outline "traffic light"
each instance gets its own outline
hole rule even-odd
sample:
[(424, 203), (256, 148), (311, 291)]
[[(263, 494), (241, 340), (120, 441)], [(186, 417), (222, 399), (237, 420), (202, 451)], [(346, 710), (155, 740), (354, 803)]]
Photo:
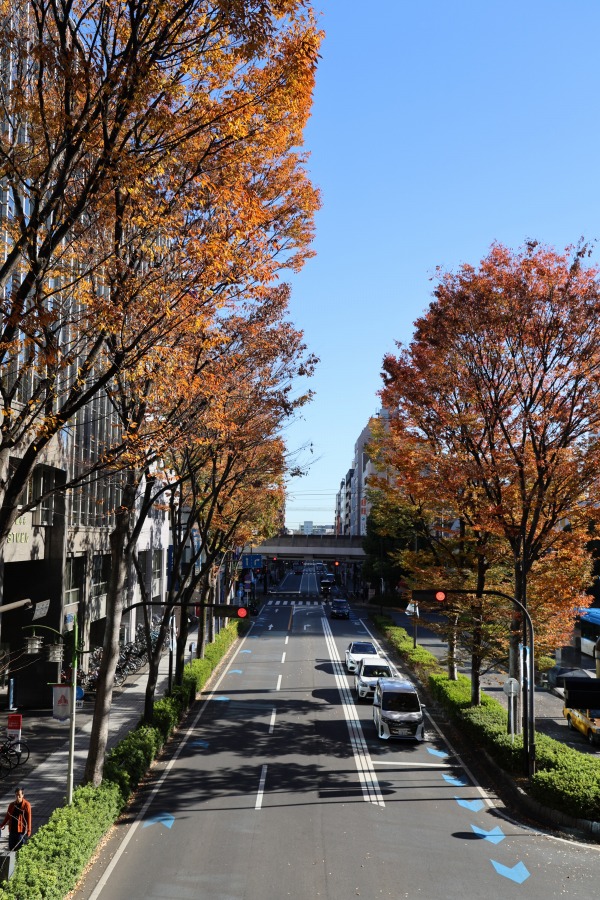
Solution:
[(273, 562), (277, 562), (277, 556), (273, 556), (272, 560)]
[(425, 590), (412, 590), (412, 599), (414, 603), (423, 602), (435, 602), (442, 603), (447, 600), (447, 592), (442, 589), (429, 589)]
[(339, 567), (339, 561), (337, 560), (335, 560), (334, 565), (335, 567)]
[(232, 604), (210, 604), (212, 605), (207, 605), (212, 615), (216, 617), (226, 617), (243, 619), (248, 616), (248, 608), (244, 606), (236, 606)]

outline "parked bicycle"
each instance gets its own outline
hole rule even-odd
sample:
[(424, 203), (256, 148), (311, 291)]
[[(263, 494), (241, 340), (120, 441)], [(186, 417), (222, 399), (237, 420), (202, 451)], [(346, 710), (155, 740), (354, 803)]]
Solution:
[(12, 769), (21, 764), (25, 764), (28, 760), (30, 755), (30, 748), (24, 740), (17, 740), (7, 737), (0, 745), (0, 779), (6, 777)]
[(11, 761), (12, 767), (22, 764), (26, 764), (29, 759), (30, 753), (29, 747), (25, 741), (21, 739), (15, 739), (8, 737), (4, 741), (0, 746), (0, 753), (6, 753)]

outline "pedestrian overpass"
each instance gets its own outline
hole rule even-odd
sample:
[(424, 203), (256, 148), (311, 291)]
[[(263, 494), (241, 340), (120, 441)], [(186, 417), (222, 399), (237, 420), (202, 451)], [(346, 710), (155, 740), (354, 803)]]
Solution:
[(312, 560), (322, 560), (326, 562), (342, 561), (353, 562), (362, 562), (365, 556), (362, 546), (363, 537), (340, 535), (311, 535), (294, 534), (290, 535), (278, 535), (257, 546), (247, 547), (244, 551), (259, 554), (272, 558), (297, 560), (301, 559)]

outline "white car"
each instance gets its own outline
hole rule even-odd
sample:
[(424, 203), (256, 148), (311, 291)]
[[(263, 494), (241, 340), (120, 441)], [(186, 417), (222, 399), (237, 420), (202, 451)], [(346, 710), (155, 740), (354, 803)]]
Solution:
[(374, 695), (375, 690), (377, 683), (380, 678), (391, 678), (393, 674), (391, 666), (387, 660), (379, 656), (366, 656), (361, 658), (357, 669), (355, 673), (355, 689), (359, 699), (365, 699)]
[(357, 640), (351, 642), (346, 650), (345, 657), (345, 661), (348, 672), (355, 672), (359, 662), (363, 656), (378, 655), (378, 650), (372, 642), (366, 641), (361, 641)]

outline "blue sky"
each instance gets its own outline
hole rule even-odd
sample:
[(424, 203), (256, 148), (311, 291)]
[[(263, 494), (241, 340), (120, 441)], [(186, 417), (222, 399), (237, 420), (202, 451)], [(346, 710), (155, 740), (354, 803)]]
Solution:
[(465, 261), (476, 265), (496, 240), (516, 249), (531, 238), (561, 249), (583, 237), (591, 241), (600, 237), (600, 3), (596, 0), (457, 0), (453, 3), (436, 0), (381, 0), (376, 4), (345, 0), (317, 1), (324, 36), (312, 114), (306, 133), (311, 179), (321, 189), (323, 206), (316, 220), (315, 256), (292, 281), (291, 319), (304, 331), (308, 346), (322, 361), (309, 384), (317, 396), (285, 434), (289, 450), (312, 446), (298, 455), (302, 463), (312, 463), (306, 477), (290, 481), (286, 525), (295, 528), (307, 519), (319, 524), (333, 524), (335, 494), (352, 461), (355, 440), (377, 408), (382, 358), (399, 342), (410, 342), (414, 321), (429, 305), (436, 265), (452, 271)]

